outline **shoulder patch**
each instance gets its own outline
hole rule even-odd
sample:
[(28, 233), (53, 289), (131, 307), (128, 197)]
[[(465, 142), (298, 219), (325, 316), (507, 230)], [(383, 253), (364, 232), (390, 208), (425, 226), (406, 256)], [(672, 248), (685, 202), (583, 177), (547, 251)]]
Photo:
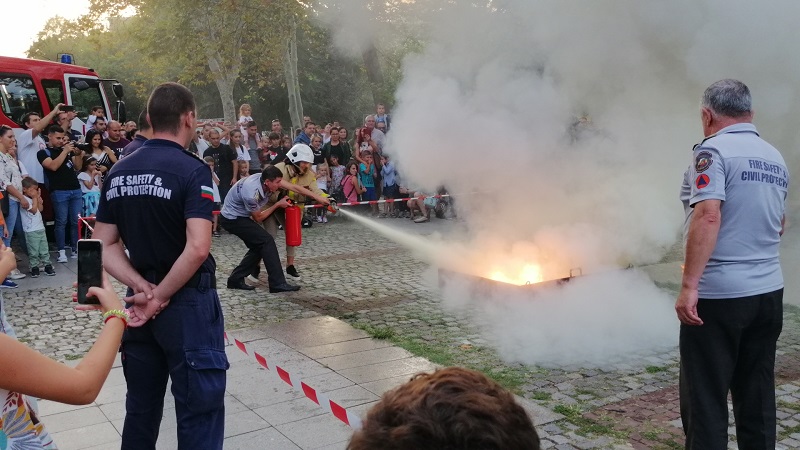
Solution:
[(707, 170), (713, 163), (712, 154), (707, 151), (701, 151), (697, 156), (695, 162), (695, 169), (697, 173), (701, 173)]
[(705, 174), (700, 174), (697, 178), (695, 182), (697, 189), (702, 189), (708, 186), (710, 182), (710, 180), (709, 176)]

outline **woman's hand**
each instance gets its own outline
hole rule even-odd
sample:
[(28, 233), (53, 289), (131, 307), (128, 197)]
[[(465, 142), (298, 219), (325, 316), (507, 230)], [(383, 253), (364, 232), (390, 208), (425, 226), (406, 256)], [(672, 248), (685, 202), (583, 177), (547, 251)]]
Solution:
[[(0, 241), (0, 275), (4, 278), (13, 270), (16, 268), (16, 258), (11, 248), (7, 247)], [(4, 233), (7, 233), (7, 227), (4, 226)]]

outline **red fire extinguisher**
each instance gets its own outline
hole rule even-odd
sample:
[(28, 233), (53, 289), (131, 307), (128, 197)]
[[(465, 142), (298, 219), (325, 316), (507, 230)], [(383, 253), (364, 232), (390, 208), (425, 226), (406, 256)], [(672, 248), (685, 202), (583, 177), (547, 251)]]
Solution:
[(284, 224), (286, 244), (288, 246), (296, 247), (302, 245), (302, 235), (301, 231), (302, 219), (302, 209), (293, 205), (285, 208), (285, 224)]

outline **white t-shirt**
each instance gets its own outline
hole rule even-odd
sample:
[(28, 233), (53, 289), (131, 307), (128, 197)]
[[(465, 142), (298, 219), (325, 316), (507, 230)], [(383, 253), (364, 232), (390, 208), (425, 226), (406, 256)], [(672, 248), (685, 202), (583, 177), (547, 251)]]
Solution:
[(209, 148), (210, 144), (205, 139), (201, 138), (199, 138), (197, 143), (196, 144), (196, 145), (198, 149), (198, 156), (199, 154), (202, 160), (202, 155), (204, 154), (205, 150)]
[(239, 145), (237, 149), (232, 146), (231, 147), (236, 151), (237, 155), (237, 160), (241, 160), (250, 161), (251, 157), (248, 150), (242, 145)]
[(45, 182), (44, 174), (42, 165), (38, 162), (37, 154), (40, 150), (44, 150), (47, 146), (39, 134), (35, 138), (32, 135), (33, 130), (29, 129), (24, 131), (17, 137), (18, 149), (18, 159), (28, 170), (28, 174), (40, 184)]
[(86, 172), (81, 172), (76, 176), (80, 182), (81, 191), (82, 193), (95, 192), (100, 192), (100, 181), (101, 181), (99, 176), (94, 176), (94, 186), (90, 189), (86, 187), (85, 182), (90, 180), (93, 178)]
[(212, 171), (211, 170), (212, 177), (212, 181), (213, 201), (216, 203), (221, 203), (221, 196), (219, 190), (218, 183), (219, 185), (219, 179), (216, 174)]
[(23, 162), (18, 160), (17, 162), (20, 170), (20, 172), (23, 178), (30, 176), (30, 175), (27, 169), (23, 163)]
[(42, 218), (41, 212), (34, 208), (32, 199), (24, 195), (24, 198), (30, 206), (28, 210), (21, 209), (21, 219), (22, 227), (24, 232), (31, 232), (45, 229)]

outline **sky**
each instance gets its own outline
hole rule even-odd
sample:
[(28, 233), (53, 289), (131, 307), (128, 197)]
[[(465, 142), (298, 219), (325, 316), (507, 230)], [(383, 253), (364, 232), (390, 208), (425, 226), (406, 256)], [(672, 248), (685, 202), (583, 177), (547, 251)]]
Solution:
[(25, 20), (6, 19), (0, 30), (0, 42), (4, 42), (0, 49), (0, 56), (26, 57), (25, 52), (35, 40), (38, 33), (42, 29), (49, 18), (59, 15), (68, 19), (75, 19), (88, 11), (89, 0), (27, 0), (25, 3), (27, 10), (35, 13), (25, 15)]

